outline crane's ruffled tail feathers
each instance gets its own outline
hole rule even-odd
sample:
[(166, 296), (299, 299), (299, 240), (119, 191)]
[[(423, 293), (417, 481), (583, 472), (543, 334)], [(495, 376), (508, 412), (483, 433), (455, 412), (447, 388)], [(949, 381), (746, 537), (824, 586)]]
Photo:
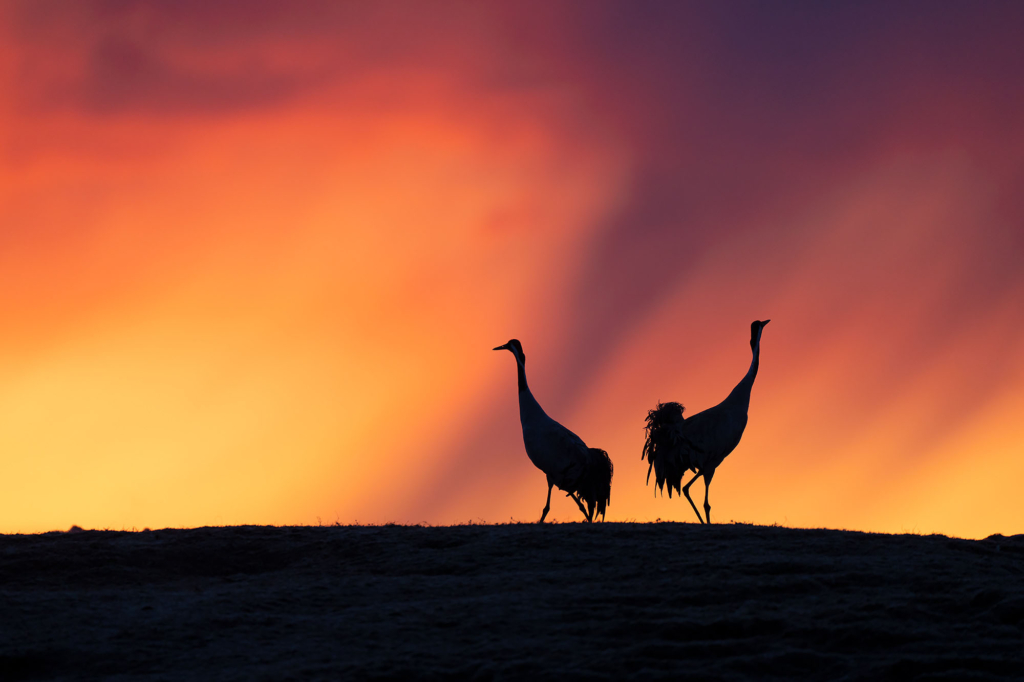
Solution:
[(649, 485), (650, 473), (654, 470), (656, 481), (656, 488), (663, 491), (668, 483), (668, 494), (671, 499), (673, 489), (679, 494), (683, 476), (691, 467), (688, 449), (683, 446), (684, 407), (678, 402), (659, 403), (654, 409), (650, 410), (646, 418), (646, 429), (647, 435), (642, 454), (642, 459), (646, 458), (650, 462), (647, 480)]
[(613, 464), (607, 452), (598, 448), (588, 448), (587, 463), (585, 472), (578, 485), (577, 491), (581, 498), (587, 502), (588, 508), (593, 509), (596, 505), (596, 513), (604, 517), (607, 505), (610, 504), (610, 490), (613, 473)]

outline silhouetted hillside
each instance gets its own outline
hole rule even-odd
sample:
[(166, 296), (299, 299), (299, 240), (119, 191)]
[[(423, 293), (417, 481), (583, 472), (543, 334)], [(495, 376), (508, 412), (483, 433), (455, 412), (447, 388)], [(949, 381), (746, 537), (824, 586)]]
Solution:
[(746, 679), (1019, 679), (1024, 673), (1024, 535), (969, 541), (938, 536), (892, 535), (731, 525), (594, 524), (427, 527), (237, 527), (141, 532), (98, 532), (0, 537), (0, 680), (103, 677), (201, 679), (561, 679)]

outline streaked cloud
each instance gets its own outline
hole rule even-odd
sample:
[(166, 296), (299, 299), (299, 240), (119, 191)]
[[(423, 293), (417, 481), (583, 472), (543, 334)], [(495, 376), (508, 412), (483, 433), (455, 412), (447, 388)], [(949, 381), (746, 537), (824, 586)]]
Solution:
[[(625, 3), (417, 4), (25, 2), (3, 8), (0, 57), (0, 309), (9, 330), (0, 342), (0, 448), (4, 454), (3, 530), (256, 522), (532, 520), (542, 505), (543, 483), (521, 450), (511, 359), (488, 349), (515, 336), (526, 346), (531, 384), (548, 412), (612, 455), (616, 468), (609, 519), (689, 518), (681, 504), (652, 496), (639, 456), (644, 412), (659, 399), (681, 400), (692, 413), (720, 401), (747, 368), (749, 320), (770, 317), (748, 434), (714, 481), (716, 518), (895, 531), (1010, 532), (1024, 520), (1004, 481), (1020, 477), (1021, 432), (1007, 416), (1020, 405), (1024, 230), (1024, 134), (1020, 11), (1015, 4), (779, 7), (716, 3), (639, 7)], [(557, 502), (554, 516), (573, 519), (574, 504)]]

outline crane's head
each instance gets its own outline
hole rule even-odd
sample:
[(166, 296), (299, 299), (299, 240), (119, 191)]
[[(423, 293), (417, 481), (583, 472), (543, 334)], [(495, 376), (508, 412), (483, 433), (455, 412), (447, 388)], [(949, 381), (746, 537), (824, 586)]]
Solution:
[(505, 344), (492, 349), (495, 350), (507, 350), (511, 351), (519, 363), (525, 366), (525, 355), (523, 351), (521, 343), (516, 339), (513, 339)]
[(769, 320), (765, 320), (763, 321), (755, 321), (751, 323), (751, 338), (750, 343), (752, 350), (756, 347), (759, 342), (763, 328), (771, 321)]

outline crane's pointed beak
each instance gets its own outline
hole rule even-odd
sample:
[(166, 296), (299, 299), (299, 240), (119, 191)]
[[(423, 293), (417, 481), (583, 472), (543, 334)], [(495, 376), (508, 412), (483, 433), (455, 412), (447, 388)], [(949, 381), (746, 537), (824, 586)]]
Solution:
[(495, 351), (500, 350), (509, 349), (508, 343), (491, 349)]
[(764, 320), (762, 324), (762, 327), (767, 325), (771, 320), (769, 318), (768, 320)]

